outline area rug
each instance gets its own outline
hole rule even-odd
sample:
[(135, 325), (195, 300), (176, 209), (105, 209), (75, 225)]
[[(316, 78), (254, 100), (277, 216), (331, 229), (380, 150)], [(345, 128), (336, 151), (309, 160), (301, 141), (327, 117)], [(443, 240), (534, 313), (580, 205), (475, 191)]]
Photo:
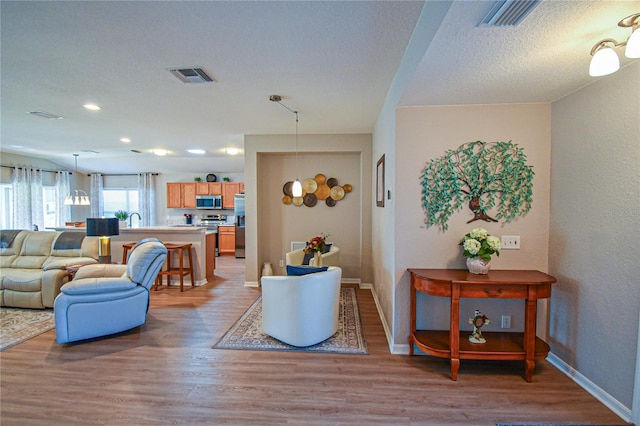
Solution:
[(49, 309), (42, 310), (11, 308), (0, 308), (0, 352), (41, 334), (54, 328), (55, 327), (53, 310)]
[(352, 354), (368, 354), (368, 350), (362, 329), (355, 289), (351, 288), (341, 289), (339, 313), (338, 330), (332, 337), (318, 344), (312, 346), (301, 348), (289, 345), (267, 335), (262, 332), (262, 308), (261, 297), (259, 297), (214, 346), (215, 349), (260, 350), (285, 351), (295, 351)]

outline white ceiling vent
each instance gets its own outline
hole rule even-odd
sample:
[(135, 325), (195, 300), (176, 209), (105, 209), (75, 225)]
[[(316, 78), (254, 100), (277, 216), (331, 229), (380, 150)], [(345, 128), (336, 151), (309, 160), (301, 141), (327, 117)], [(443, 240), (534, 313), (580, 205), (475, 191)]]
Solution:
[(63, 117), (56, 114), (40, 110), (36, 110), (32, 111), (27, 111), (28, 114), (52, 120), (61, 120), (64, 118)]
[(482, 27), (493, 26), (516, 26), (536, 7), (540, 0), (504, 0), (502, 1), (497, 1), (495, 4), (478, 26)]
[(168, 69), (174, 76), (184, 83), (189, 84), (214, 82), (215, 80), (211, 77), (200, 67), (187, 67), (183, 68), (176, 68)]

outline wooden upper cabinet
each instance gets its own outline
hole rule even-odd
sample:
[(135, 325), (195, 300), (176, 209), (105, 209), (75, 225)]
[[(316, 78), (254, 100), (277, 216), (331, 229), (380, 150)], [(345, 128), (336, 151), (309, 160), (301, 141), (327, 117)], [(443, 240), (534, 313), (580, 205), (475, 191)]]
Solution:
[(208, 182), (209, 191), (209, 195), (222, 195), (222, 183), (220, 182), (210, 182), (209, 184)]
[(196, 195), (222, 195), (222, 182), (196, 182)]
[(222, 185), (222, 195), (223, 209), (234, 209), (234, 195), (240, 192), (240, 183), (236, 182), (224, 182)]
[(167, 183), (167, 208), (182, 208), (182, 188), (180, 183)]
[(196, 182), (192, 183), (182, 183), (182, 197), (183, 195), (182, 204), (182, 208), (196, 208)]
[(167, 208), (196, 208), (196, 183), (181, 183), (167, 183)]
[(174, 182), (172, 183), (167, 183), (167, 208), (196, 208), (196, 195), (222, 195), (223, 199), (223, 209), (234, 209), (234, 195), (240, 193), (244, 192), (244, 182)]
[(196, 187), (196, 195), (209, 195), (209, 186), (208, 182), (197, 182), (195, 183)]

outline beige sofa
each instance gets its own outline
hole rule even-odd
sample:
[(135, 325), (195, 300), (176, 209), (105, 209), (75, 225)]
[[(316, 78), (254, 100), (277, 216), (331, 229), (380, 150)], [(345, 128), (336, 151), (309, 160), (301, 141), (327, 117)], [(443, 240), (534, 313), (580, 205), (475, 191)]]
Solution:
[(98, 237), (87, 237), (83, 231), (43, 231), (39, 232), (24, 230), (0, 230), (0, 306), (43, 309), (52, 307), (62, 285), (69, 281), (69, 275), (65, 267), (69, 266), (98, 263)]

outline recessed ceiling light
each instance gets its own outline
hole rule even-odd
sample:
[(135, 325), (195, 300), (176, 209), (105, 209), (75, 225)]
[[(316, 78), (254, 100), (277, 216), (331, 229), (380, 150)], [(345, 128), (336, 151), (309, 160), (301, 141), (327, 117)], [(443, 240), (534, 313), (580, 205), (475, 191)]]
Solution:
[(101, 107), (97, 105), (93, 104), (84, 104), (83, 107), (87, 109), (95, 111), (100, 110), (101, 110)]
[(188, 152), (192, 154), (195, 154), (202, 155), (206, 153), (206, 151), (202, 149), (187, 149), (187, 153)]
[(168, 153), (168, 151), (163, 149), (155, 149), (152, 151), (155, 155), (160, 156), (166, 156)]
[(225, 152), (230, 155), (235, 155), (239, 154), (240, 150), (241, 149), (235, 148), (227, 148), (226, 147)]
[(127, 137), (124, 137), (120, 139), (121, 142), (126, 143), (130, 143), (131, 141), (131, 139)]

